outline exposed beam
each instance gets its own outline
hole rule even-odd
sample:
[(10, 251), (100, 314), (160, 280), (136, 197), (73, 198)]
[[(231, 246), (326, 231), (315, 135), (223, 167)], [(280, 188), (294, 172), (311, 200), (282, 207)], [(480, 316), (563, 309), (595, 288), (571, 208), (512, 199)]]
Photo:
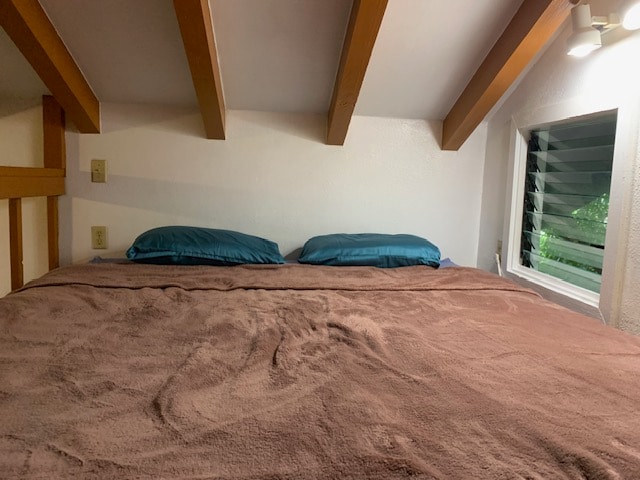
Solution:
[(40, 4), (37, 0), (0, 0), (0, 24), (22, 53), (81, 133), (100, 133), (100, 107), (97, 98)]
[(65, 194), (64, 169), (58, 169), (34, 168), (22, 167), (0, 167), (0, 199), (17, 199), (26, 197), (51, 196), (58, 196)]
[[(63, 110), (53, 96), (43, 96), (43, 136), (44, 164), (45, 168), (59, 169), (64, 171), (66, 164), (65, 121), (65, 116)], [(47, 222), (48, 254), (49, 270), (59, 267), (59, 223), (58, 196), (47, 196)]]
[(192, 77), (205, 127), (206, 137), (210, 139), (225, 139), (225, 107), (211, 14), (208, 0), (174, 0), (174, 6), (190, 68)]
[(5, 177), (65, 177), (65, 170), (58, 168), (48, 168), (26, 167), (16, 167), (0, 166), (0, 178)]
[(65, 112), (53, 96), (44, 95), (42, 100), (43, 116), (43, 136), (44, 164), (45, 168), (61, 169), (65, 169), (66, 163), (65, 122)]
[(501, 36), (487, 56), (446, 117), (443, 125), (442, 150), (458, 150), (520, 74), (563, 24), (570, 13), (573, 0), (525, 0)]
[(328, 114), (327, 144), (334, 145), (343, 145), (371, 55), (385, 11), (387, 4), (387, 0), (354, 0), (343, 46), (339, 67)]

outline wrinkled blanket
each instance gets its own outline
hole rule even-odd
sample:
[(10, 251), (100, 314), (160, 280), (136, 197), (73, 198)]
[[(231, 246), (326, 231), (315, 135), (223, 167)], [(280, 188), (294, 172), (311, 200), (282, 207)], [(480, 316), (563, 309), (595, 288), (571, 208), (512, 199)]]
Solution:
[(494, 275), (467, 268), (432, 269), (424, 267), (389, 269), (305, 266), (167, 267), (144, 265), (93, 264), (59, 269), (0, 300), (0, 478), (96, 478), (339, 479), (460, 478), (469, 479), (640, 478), (640, 340), (543, 300), (538, 295)]

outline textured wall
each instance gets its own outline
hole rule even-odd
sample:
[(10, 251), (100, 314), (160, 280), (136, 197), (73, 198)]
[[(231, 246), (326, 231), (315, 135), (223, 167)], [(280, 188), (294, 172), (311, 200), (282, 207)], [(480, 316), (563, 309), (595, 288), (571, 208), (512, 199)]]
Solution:
[[(600, 307), (607, 322), (635, 333), (640, 333), (640, 297), (636, 292), (640, 262), (637, 246), (640, 242), (640, 164), (638, 153), (638, 137), (640, 121), (640, 70), (637, 66), (637, 60), (640, 56), (640, 32), (629, 33), (619, 29), (604, 36), (604, 47), (584, 59), (566, 56), (566, 40), (571, 31), (568, 25), (521, 81), (506, 101), (493, 113), (488, 126), (487, 151), (485, 166), (478, 263), (481, 268), (493, 268), (492, 255), (497, 240), (505, 236), (506, 226), (507, 190), (511, 185), (511, 178), (505, 174), (509, 169), (510, 140), (513, 120), (518, 125), (531, 125), (542, 119), (570, 117), (613, 108), (619, 108), (619, 126), (614, 167), (616, 180), (612, 186), (612, 196), (607, 237), (607, 255)], [(617, 1), (592, 1), (592, 14), (601, 15), (615, 10)]]
[[(618, 326), (624, 330), (640, 335), (640, 222), (640, 168), (636, 168), (635, 179), (633, 186), (633, 201), (630, 214), (629, 239), (624, 272), (624, 282), (620, 296), (620, 315), (618, 321)], [(640, 159), (640, 142), (636, 154), (636, 159)], [(640, 160), (637, 160), (637, 165), (640, 165)]]
[[(95, 255), (121, 255), (139, 233), (157, 225), (189, 224), (231, 229), (262, 236), (278, 242), (285, 256), (301, 246), (312, 235), (336, 232), (412, 233), (428, 238), (442, 248), (443, 254), (462, 264), (475, 266), (476, 260), (486, 127), (480, 127), (459, 152), (444, 152), (439, 149), (440, 122), (353, 117), (345, 147), (324, 145), (326, 116), (230, 111), (227, 117), (227, 141), (203, 140), (199, 115), (184, 111), (106, 103), (103, 107), (104, 132), (100, 135), (80, 135), (68, 132), (68, 180), (64, 211), (70, 214), (63, 222), (65, 261), (84, 261)], [(89, 167), (91, 158), (103, 158), (108, 161), (109, 181), (106, 185), (89, 183)], [(108, 251), (90, 250), (90, 225), (107, 225), (110, 247)]]

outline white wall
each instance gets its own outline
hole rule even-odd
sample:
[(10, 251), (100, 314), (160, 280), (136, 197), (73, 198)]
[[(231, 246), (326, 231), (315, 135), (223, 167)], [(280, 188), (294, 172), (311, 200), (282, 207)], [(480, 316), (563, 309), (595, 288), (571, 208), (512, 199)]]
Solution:
[[(41, 99), (4, 99), (0, 100), (0, 166), (43, 167), (42, 114)], [(22, 200), (23, 226), (24, 272), (25, 282), (37, 277), (48, 271), (46, 219), (46, 200), (39, 198)], [(10, 291), (9, 237), (8, 230), (8, 200), (0, 200), (0, 297)]]
[[(619, 127), (614, 164), (616, 183), (612, 185), (612, 207), (610, 211), (607, 239), (607, 250), (615, 251), (615, 258), (605, 258), (607, 291), (603, 290), (601, 305), (608, 322), (621, 328), (640, 334), (640, 296), (635, 293), (639, 280), (640, 256), (637, 247), (640, 241), (640, 164), (638, 152), (638, 126), (640, 122), (640, 69), (637, 64), (640, 53), (640, 32), (628, 33), (619, 30), (606, 35), (603, 40), (604, 47), (585, 58), (579, 59), (567, 56), (565, 45), (571, 29), (567, 26), (527, 75), (504, 104), (495, 112), (489, 122), (484, 176), (483, 199), (478, 258), (479, 268), (493, 269), (493, 255), (498, 239), (503, 239), (506, 230), (505, 219), (506, 197), (512, 181), (508, 176), (512, 121), (519, 125), (535, 124), (538, 118), (567, 117), (614, 108), (619, 108)], [(618, 2), (609, 0), (591, 1), (593, 16), (614, 12)], [(619, 228), (611, 228), (619, 223)]]
[[(67, 134), (67, 197), (62, 210), (70, 215), (63, 222), (64, 261), (81, 262), (96, 256), (121, 256), (138, 234), (157, 225), (188, 224), (237, 230), (275, 240), (286, 256), (314, 235), (335, 232), (413, 233), (430, 239), (459, 264), (475, 266), (478, 234), (486, 126), (480, 127), (459, 152), (442, 152), (439, 147), (440, 122), (359, 117), (353, 117), (345, 147), (324, 145), (326, 117), (321, 115), (281, 114), (240, 111), (227, 111), (227, 141), (204, 140), (198, 113), (132, 105), (106, 104), (102, 105), (103, 133), (99, 135)], [(93, 157), (108, 160), (108, 184), (90, 184), (90, 161)], [(109, 247), (108, 251), (90, 249), (90, 225), (107, 225)]]

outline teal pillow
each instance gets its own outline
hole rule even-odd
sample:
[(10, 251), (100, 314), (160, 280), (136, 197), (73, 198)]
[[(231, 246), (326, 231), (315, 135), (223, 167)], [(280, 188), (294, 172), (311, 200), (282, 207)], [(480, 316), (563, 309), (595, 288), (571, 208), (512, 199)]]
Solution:
[(268, 240), (234, 231), (184, 226), (167, 226), (149, 230), (138, 236), (126, 253), (127, 257), (134, 262), (156, 264), (195, 265), (218, 265), (227, 266), (243, 264), (281, 264), (286, 262), (280, 253), (277, 244)]
[(387, 268), (416, 265), (426, 265), (438, 268), (440, 261), (440, 251), (435, 245), (423, 238), (414, 235), (402, 234), (395, 235), (363, 233), (364, 234), (333, 234), (313, 237), (305, 243), (298, 261), (302, 263), (321, 265), (348, 266), (371, 266)]

